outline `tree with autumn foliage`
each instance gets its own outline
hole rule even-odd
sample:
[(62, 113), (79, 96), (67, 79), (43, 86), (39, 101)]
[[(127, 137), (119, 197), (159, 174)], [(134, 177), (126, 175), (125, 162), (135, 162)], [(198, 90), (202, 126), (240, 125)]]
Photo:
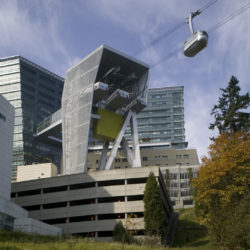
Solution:
[(242, 247), (247, 249), (249, 245), (249, 210), (247, 201), (249, 200), (250, 148), (250, 136), (249, 132), (239, 131), (235, 133), (220, 134), (209, 147), (208, 157), (203, 158), (201, 167), (197, 178), (193, 179), (192, 184), (195, 189), (195, 208), (202, 224), (206, 226), (216, 244), (220, 247), (227, 249), (236, 249), (236, 247)]
[(249, 107), (250, 99), (248, 91), (244, 96), (239, 94), (240, 89), (238, 80), (232, 76), (226, 89), (221, 89), (222, 95), (219, 99), (219, 103), (213, 107), (211, 115), (213, 115), (215, 119), (214, 123), (211, 123), (209, 129), (217, 128), (219, 131), (219, 136), (215, 138), (209, 148), (208, 156), (202, 159), (202, 165), (198, 173), (198, 177), (192, 180), (192, 186), (194, 189), (195, 210), (202, 224), (206, 226), (214, 242), (222, 249), (250, 249), (250, 235), (249, 237), (250, 226), (249, 199), (250, 201), (249, 183), (250, 177), (250, 125), (249, 121), (250, 117), (249, 113), (242, 111)]

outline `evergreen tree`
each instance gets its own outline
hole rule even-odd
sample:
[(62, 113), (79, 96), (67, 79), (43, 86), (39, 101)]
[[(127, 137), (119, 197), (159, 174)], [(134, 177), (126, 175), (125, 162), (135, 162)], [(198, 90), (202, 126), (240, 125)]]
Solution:
[(222, 93), (222, 97), (219, 98), (219, 104), (214, 106), (211, 113), (215, 118), (215, 122), (210, 124), (209, 129), (217, 128), (220, 134), (222, 133), (235, 132), (241, 130), (250, 131), (250, 114), (241, 111), (248, 108), (250, 103), (250, 97), (248, 92), (244, 95), (240, 95), (240, 91), (239, 82), (236, 77), (232, 76), (230, 80), (226, 89), (221, 88)]
[(155, 178), (154, 174), (151, 172), (148, 177), (145, 188), (143, 202), (144, 200), (144, 215), (145, 229), (147, 234), (151, 236), (153, 235), (156, 236), (162, 236), (163, 234), (164, 217), (164, 213), (162, 201), (159, 191), (159, 187)]

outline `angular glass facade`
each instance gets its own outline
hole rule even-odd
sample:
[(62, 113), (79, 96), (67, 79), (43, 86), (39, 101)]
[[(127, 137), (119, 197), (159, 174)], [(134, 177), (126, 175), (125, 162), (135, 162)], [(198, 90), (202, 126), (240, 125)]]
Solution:
[(13, 230), (14, 226), (14, 217), (10, 216), (10, 215), (0, 212), (0, 230)]
[(20, 56), (14, 56), (12, 57), (4, 58), (0, 59), (0, 92), (15, 108), (14, 138), (13, 151), (13, 157), (12, 178), (16, 177), (17, 166), (31, 164), (35, 162), (53, 162), (55, 165), (60, 166), (61, 156), (61, 149), (51, 145), (38, 141), (33, 137), (36, 132), (37, 124), (61, 107), (61, 99), (64, 81), (64, 79), (41, 67)]
[(159, 143), (170, 142), (171, 147), (178, 148), (184, 148), (188, 145), (185, 142), (184, 116), (183, 95), (184, 86), (176, 87), (154, 88), (148, 89), (148, 94), (147, 107), (140, 112), (137, 116), (139, 137), (140, 144), (147, 143)]

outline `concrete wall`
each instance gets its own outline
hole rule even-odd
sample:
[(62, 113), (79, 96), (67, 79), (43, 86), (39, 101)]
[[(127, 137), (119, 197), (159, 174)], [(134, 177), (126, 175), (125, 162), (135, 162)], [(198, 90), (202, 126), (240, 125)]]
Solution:
[(43, 235), (57, 235), (61, 234), (62, 229), (51, 225), (49, 225), (44, 223), (33, 219), (31, 218), (19, 218), (14, 220), (14, 230), (16, 231), (28, 233)]
[(44, 163), (42, 164), (35, 164), (31, 165), (19, 166), (17, 170), (17, 182), (30, 180), (43, 178), (47, 178), (55, 176), (57, 176), (57, 167), (52, 163)]
[[(148, 148), (142, 148), (142, 146), (140, 150), (141, 156), (141, 162), (143, 167), (148, 166), (158, 166), (162, 167), (171, 166), (175, 167), (177, 165), (199, 165), (199, 161), (196, 149), (178, 149), (170, 148), (166, 149)], [(88, 156), (88, 167), (93, 170), (97, 170), (101, 155), (101, 151), (89, 151)], [(122, 151), (118, 151), (117, 155), (112, 165), (111, 169), (126, 168), (130, 167)]]
[(14, 121), (14, 108), (5, 98), (0, 95), (0, 179), (1, 177), (0, 186), (0, 198), (10, 199), (11, 179), (11, 175), (13, 144)]
[(15, 218), (20, 218), (24, 217), (24, 218), (28, 217), (28, 211), (27, 211), (18, 205), (7, 199), (1, 198), (0, 199), (0, 212), (7, 214)]
[[(146, 168), (136, 168), (102, 171), (95, 171), (87, 173), (60, 176), (51, 178), (22, 182), (12, 183), (12, 193), (13, 201), (29, 210), (30, 217), (55, 225), (63, 229), (63, 233), (76, 234), (80, 234), (84, 236), (99, 237), (103, 240), (112, 238), (112, 231), (116, 223), (120, 220), (126, 225), (127, 218), (131, 213), (139, 216), (131, 219), (137, 230), (144, 230), (143, 215), (144, 210), (143, 195), (146, 179), (151, 171), (154, 173), (158, 181), (162, 183), (164, 178), (160, 175), (159, 167), (148, 167)], [(166, 224), (168, 225), (173, 212), (172, 207), (163, 183), (161, 192), (165, 207), (167, 218)]]

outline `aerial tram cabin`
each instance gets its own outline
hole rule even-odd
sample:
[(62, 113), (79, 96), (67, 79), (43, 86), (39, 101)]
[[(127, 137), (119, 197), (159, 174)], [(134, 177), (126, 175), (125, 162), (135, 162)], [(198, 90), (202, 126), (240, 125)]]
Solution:
[(207, 46), (208, 39), (208, 35), (206, 31), (198, 31), (194, 32), (192, 22), (192, 18), (201, 13), (199, 11), (195, 12), (196, 13), (191, 12), (188, 19), (189, 26), (191, 34), (191, 37), (184, 43), (184, 47), (183, 51), (185, 56), (189, 57), (193, 57), (197, 54), (203, 49)]

